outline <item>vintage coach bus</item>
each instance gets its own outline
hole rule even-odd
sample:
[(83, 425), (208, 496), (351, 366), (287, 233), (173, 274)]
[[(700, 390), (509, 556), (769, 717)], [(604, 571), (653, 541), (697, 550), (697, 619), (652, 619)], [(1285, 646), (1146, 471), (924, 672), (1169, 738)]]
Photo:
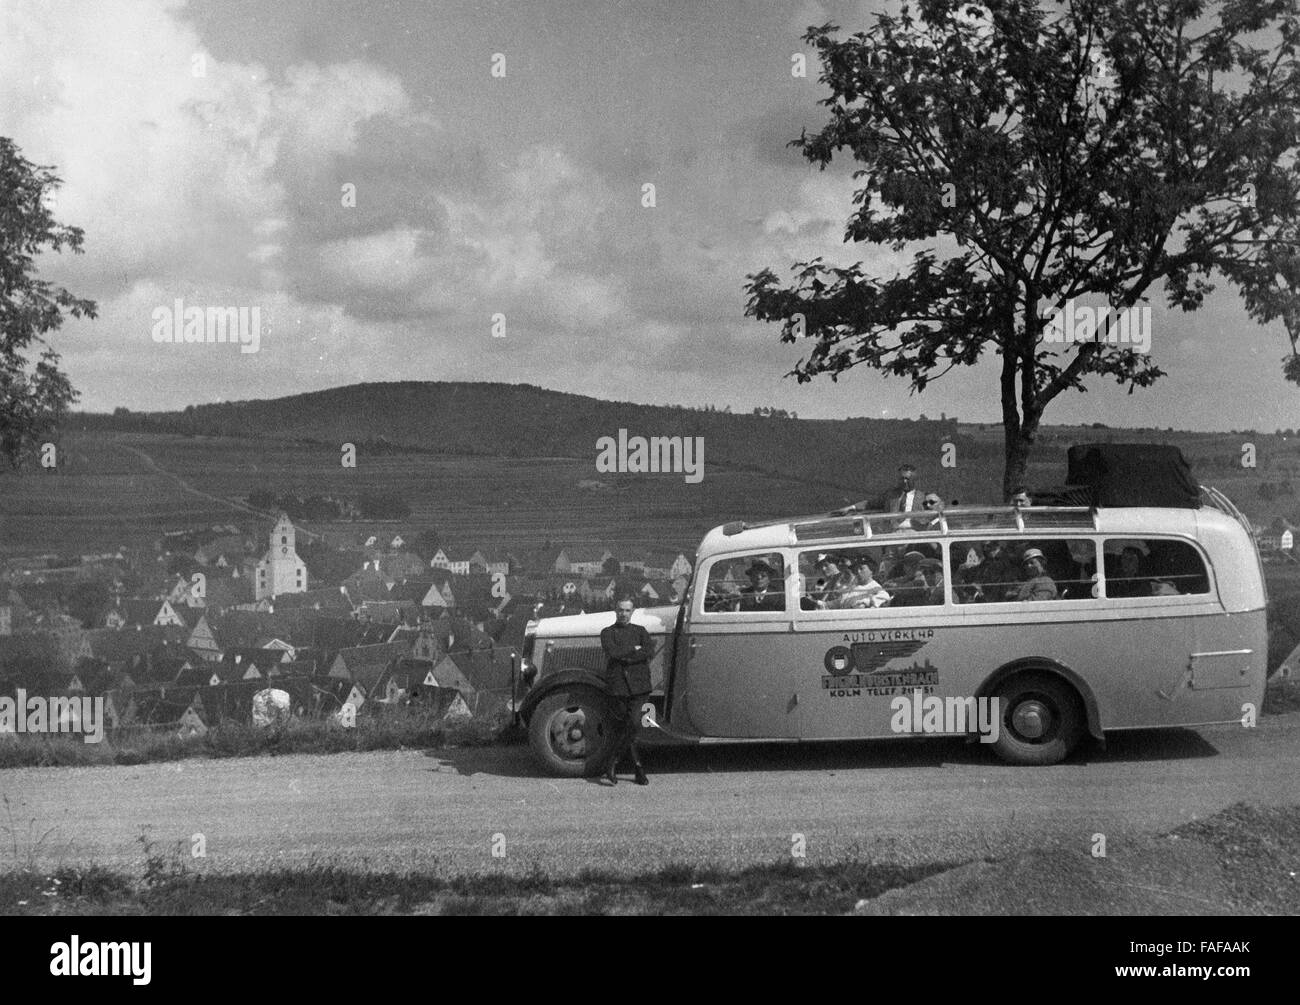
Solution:
[[(691, 743), (871, 739), (900, 735), (892, 711), (899, 696), (997, 700), (1000, 728), (991, 746), (1007, 762), (1038, 765), (1060, 762), (1086, 733), (1102, 741), (1106, 731), (1232, 723), (1262, 704), (1266, 671), (1265, 591), (1258, 551), (1240, 513), (1211, 489), (1209, 506), (1186, 508), (999, 507), (954, 509), (940, 514), (880, 513), (720, 526), (704, 537), (682, 605), (637, 610), (633, 621), (645, 625), (660, 647), (652, 665), (656, 690), (641, 723)], [(598, 634), (615, 616), (605, 612), (547, 619), (529, 625), (520, 675), (517, 708), (535, 752), (552, 773), (575, 776), (598, 771), (611, 740), (599, 677), (604, 660)]]

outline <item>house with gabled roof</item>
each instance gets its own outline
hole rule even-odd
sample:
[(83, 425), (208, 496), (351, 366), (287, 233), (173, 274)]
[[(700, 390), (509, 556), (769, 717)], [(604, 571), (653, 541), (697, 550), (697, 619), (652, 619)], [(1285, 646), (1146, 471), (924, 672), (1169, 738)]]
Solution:
[(180, 718), (177, 731), (178, 736), (182, 739), (188, 739), (203, 736), (208, 732), (208, 728), (204, 722), (199, 710), (200, 699), (196, 698), (194, 703), (186, 707)]
[(264, 679), (271, 668), (288, 661), (288, 652), (276, 649), (254, 648), (226, 651), (220, 664), (225, 670), (225, 679), (241, 679), (245, 680)]
[(672, 549), (654, 548), (646, 551), (641, 561), (641, 572), (649, 579), (672, 580), (682, 576), (689, 577), (692, 570), (691, 561), (684, 552)]
[(417, 580), (409, 579), (394, 584), (389, 593), (388, 599), (399, 601), (412, 601), (424, 610), (451, 608), (456, 602), (451, 590), (452, 575), (439, 571), (434, 575), (425, 577)]
[(383, 576), (376, 566), (378, 559), (373, 563), (369, 562), (361, 569), (345, 579), (341, 585), (353, 607), (358, 607), (363, 600), (385, 600), (393, 581)]
[[(436, 682), (434, 686), (444, 688), (452, 688), (465, 696), (472, 697), (476, 690), (472, 682), (466, 676), (452, 656), (448, 655), (430, 668), (429, 672)], [(428, 675), (422, 681), (422, 686), (428, 687)]]
[(223, 651), (209, 622), (209, 617), (206, 613), (200, 619), (192, 630), (187, 640), (187, 645), (201, 660), (219, 660)]
[(486, 571), (486, 559), (482, 552), (477, 549), (469, 548), (448, 547), (439, 549), (434, 557), (435, 561), (440, 553), (445, 559), (445, 565), (436, 566), (442, 568), (456, 575), (468, 575), (473, 572), (481, 573)]
[(378, 570), (387, 584), (424, 575), (428, 570), (422, 557), (412, 552), (399, 552), (392, 554), (385, 555), (378, 559)]
[(354, 606), (344, 587), (323, 587), (298, 593), (281, 595), (274, 599), (273, 609), (278, 612), (284, 612), (296, 610), (308, 610), (346, 616), (352, 613)]
[(116, 630), (123, 628), (127, 622), (126, 612), (122, 606), (120, 597), (115, 597), (100, 610), (94, 621), (94, 628), (106, 628)]
[(209, 661), (195, 664), (187, 664), (180, 669), (171, 683), (184, 687), (202, 687), (222, 683), (224, 679), (221, 672), (222, 666), (221, 662)]
[(398, 601), (389, 600), (385, 601), (364, 601), (356, 613), (357, 618), (390, 625), (405, 624), (413, 624), (418, 620), (420, 612), (419, 605), (411, 601)]
[(94, 629), (84, 633), (93, 657), (101, 661), (119, 673), (127, 669), (149, 678), (149, 668), (153, 663), (170, 658), (185, 659), (188, 655), (185, 632), (172, 626), (137, 626), (133, 629)]
[(443, 651), (436, 636), (427, 624), (417, 626), (398, 626), (387, 641), (392, 642), (401, 642), (410, 646), (410, 658), (435, 661), (441, 658)]
[(511, 554), (501, 549), (484, 549), (479, 553), (483, 556), (484, 572), (489, 575), (498, 573), (509, 576), (511, 572), (513, 558)]
[(127, 600), (124, 605), (126, 622), (126, 626), (142, 625), (188, 627), (170, 601), (154, 599)]
[(372, 685), (381, 671), (394, 661), (409, 654), (409, 646), (403, 642), (361, 646), (339, 650), (328, 670), (327, 676)]
[(554, 571), (572, 576), (598, 576), (604, 573), (604, 563), (614, 557), (612, 552), (605, 548), (584, 546), (572, 546), (561, 549), (555, 560)]

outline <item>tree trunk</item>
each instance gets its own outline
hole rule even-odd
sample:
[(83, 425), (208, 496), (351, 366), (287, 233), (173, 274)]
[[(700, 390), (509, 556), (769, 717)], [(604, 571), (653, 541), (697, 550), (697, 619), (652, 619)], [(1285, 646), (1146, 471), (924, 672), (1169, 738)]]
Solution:
[(1005, 430), (1004, 455), (1003, 502), (1009, 501), (1015, 490), (1025, 484), (1025, 475), (1030, 450), (1032, 443), (1017, 430)]

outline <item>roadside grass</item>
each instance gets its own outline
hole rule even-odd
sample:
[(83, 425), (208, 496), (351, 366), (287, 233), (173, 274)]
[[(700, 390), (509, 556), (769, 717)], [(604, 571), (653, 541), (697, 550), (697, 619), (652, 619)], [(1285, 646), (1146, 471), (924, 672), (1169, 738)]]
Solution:
[[(329, 720), (294, 719), (282, 728), (260, 728), (234, 721), (220, 722), (202, 735), (183, 738), (171, 729), (134, 729), (109, 731), (102, 742), (87, 744), (76, 735), (0, 734), (0, 769), (25, 767), (131, 765), (189, 759), (336, 753), (412, 749), (423, 750), (517, 742), (523, 739), (522, 731), (512, 725), (503, 710), (465, 720), (444, 721), (435, 714), (408, 707), (357, 716), (355, 728), (344, 728)], [(1280, 715), (1300, 711), (1300, 678), (1273, 676), (1266, 686), (1262, 715)]]
[[(738, 869), (707, 865), (673, 864), (640, 875), (590, 869), (558, 880), (536, 866), (521, 875), (450, 875), (437, 871), (368, 873), (316, 861), (299, 868), (224, 875), (198, 873), (183, 841), (164, 848), (141, 833), (142, 866), (134, 874), (93, 865), (39, 871), (25, 866), (21, 854), (10, 872), (0, 872), (0, 915), (578, 915), (774, 915), (847, 914), (861, 903), (966, 863), (954, 862), (906, 866), (868, 860), (859, 848), (839, 862), (802, 864), (790, 859)], [(1219, 907), (1260, 914), (1294, 914), (1300, 907), (1300, 806), (1262, 807), (1238, 803), (1202, 820), (1182, 825), (1165, 835), (1211, 847), (1232, 894), (1232, 902)]]
[(355, 727), (346, 728), (327, 720), (294, 719), (281, 728), (262, 728), (234, 721), (219, 722), (204, 734), (183, 738), (174, 730), (135, 729), (110, 731), (100, 743), (86, 743), (77, 735), (7, 734), (0, 741), (0, 768), (66, 766), (132, 765), (197, 758), (218, 758), (297, 754), (330, 754), (347, 752), (477, 746), (495, 743), (507, 726), (507, 718), (498, 712), (460, 721), (445, 721), (434, 713), (403, 708), (358, 716)]
[(799, 866), (789, 861), (734, 870), (673, 864), (651, 873), (629, 876), (594, 870), (556, 881), (537, 869), (521, 876), (446, 876), (433, 873), (363, 873), (321, 864), (298, 869), (233, 875), (197, 875), (190, 871), (180, 848), (167, 855), (149, 846), (141, 877), (97, 867), (66, 867), (45, 873), (29, 871), (0, 874), (0, 915), (99, 914), (198, 915), (382, 915), (405, 914), (464, 915), (754, 914), (844, 914), (859, 901), (951, 868), (955, 863), (905, 867), (859, 861)]
[(1169, 833), (1180, 838), (1204, 841), (1215, 849), (1228, 884), (1237, 901), (1272, 914), (1293, 915), (1300, 913), (1300, 806), (1260, 807), (1244, 803), (1237, 803), (1209, 817), (1182, 825)]

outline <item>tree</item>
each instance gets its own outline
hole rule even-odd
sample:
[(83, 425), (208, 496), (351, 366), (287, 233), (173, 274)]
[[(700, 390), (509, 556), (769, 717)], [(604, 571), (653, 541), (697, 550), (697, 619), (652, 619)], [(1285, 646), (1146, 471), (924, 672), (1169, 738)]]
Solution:
[[(50, 210), (50, 199), (61, 183), (50, 167), (35, 165), (25, 159), (12, 140), (0, 136), (0, 452), (10, 467), (17, 470), (59, 423), (68, 406), (79, 397), (65, 374), (58, 369), (59, 357), (42, 337), (61, 326), (65, 315), (95, 318), (95, 302), (75, 297), (64, 288), (36, 278), (34, 257), (43, 250), (82, 252), (83, 230), (56, 223)], [(45, 346), (34, 365), (27, 355), (37, 344)]]
[[(1001, 358), (998, 386), (1004, 434), (1004, 493), (1021, 481), (1044, 411), (1063, 391), (1085, 391), (1086, 377), (1109, 377), (1130, 390), (1149, 386), (1164, 374), (1136, 345), (1117, 341), (1118, 318), (1162, 284), (1169, 306), (1194, 311), (1212, 289), (1211, 275), (1228, 278), (1257, 322), (1300, 319), (1300, 243), (1294, 210), (1300, 185), (1295, 159), (1300, 101), (1298, 0), (1238, 0), (1218, 8), (1218, 22), (1205, 27), (1201, 0), (1071, 0), (1043, 11), (1031, 0), (989, 0), (988, 8), (952, 0), (924, 0), (896, 17), (880, 15), (870, 30), (839, 41), (835, 24), (812, 28), (803, 37), (820, 52), (831, 120), (815, 136), (804, 133), (790, 144), (823, 169), (843, 149), (859, 162), (854, 205), (843, 239), (912, 251), (910, 271), (886, 279), (872, 275), (860, 264), (833, 268), (819, 258), (795, 264), (793, 284), (785, 287), (769, 267), (747, 277), (748, 315), (782, 324), (782, 341), (813, 340), (811, 351), (790, 374), (802, 382), (860, 365), (910, 379), (913, 392), (990, 352)], [(1107, 305), (1095, 339), (1048, 341), (1072, 301), (1089, 296)], [(1300, 383), (1299, 325), (1292, 325), (1287, 377)], [(1243, 41), (1259, 31), (1275, 42), (1267, 51)]]

